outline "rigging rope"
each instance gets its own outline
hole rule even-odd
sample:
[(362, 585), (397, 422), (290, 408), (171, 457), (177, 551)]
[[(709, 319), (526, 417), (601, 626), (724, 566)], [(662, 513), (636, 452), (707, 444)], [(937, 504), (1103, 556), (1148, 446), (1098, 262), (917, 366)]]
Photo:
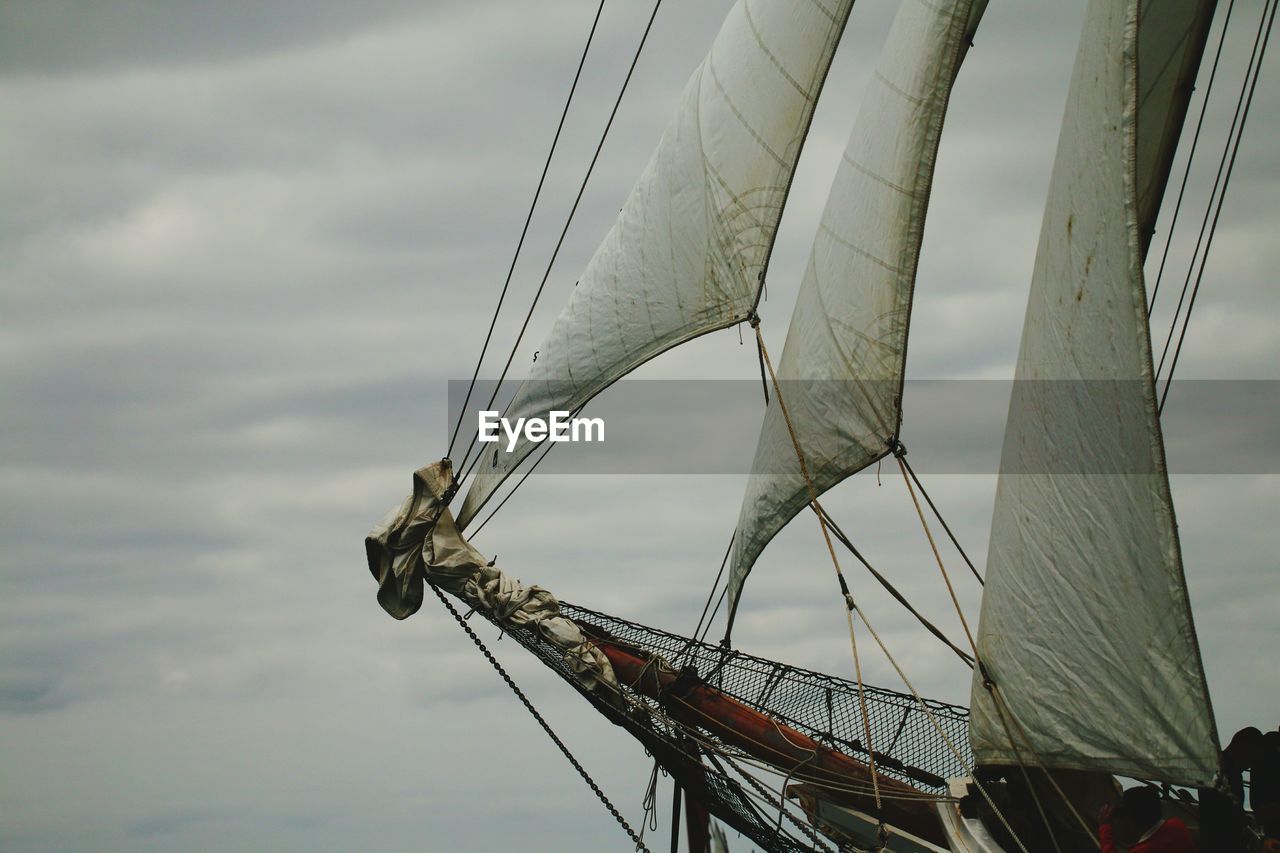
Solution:
[[(583, 196), (590, 177), (596, 165), (619, 108), (651, 30), (662, 0), (656, 0), (641, 39), (637, 47), (619, 92), (569, 213), (528, 311), (486, 408), (491, 408), (507, 375), (559, 253)], [(472, 445), (464, 457), (459, 469), (465, 465), (475, 445)], [(469, 469), (463, 479), (469, 474)]]
[(1181, 206), (1193, 163), (1220, 59), (1225, 42), (1227, 31), (1235, 0), (1230, 0), (1224, 18), (1210, 74), (1202, 101), (1200, 111), (1184, 171), (1181, 179), (1179, 191), (1170, 223), (1160, 264), (1148, 307), (1148, 318), (1153, 311), (1176, 227)]
[[(751, 774), (745, 771), (730, 757), (726, 754), (720, 752), (720, 758), (753, 787), (761, 798), (768, 801), (772, 804), (773, 792), (762, 782)], [(784, 808), (782, 812), (786, 819), (802, 831), (815, 845), (814, 849), (825, 851), (830, 850), (814, 830), (812, 826), (799, 820)], [(723, 777), (729, 778), (727, 773), (719, 766), (720, 762), (714, 755), (708, 755), (709, 759)], [(785, 791), (780, 791), (781, 801), (785, 803)], [(781, 830), (775, 830), (776, 835)]]
[(899, 442), (895, 449), (895, 457), (898, 462), (910, 495), (940, 571), (975, 658), (979, 657), (975, 641), (952, 584), (924, 514), (915, 494), (910, 478), (907, 473), (903, 456), (905, 451)]
[(703, 629), (701, 635), (697, 639), (701, 642), (705, 642), (707, 636), (710, 632), (710, 629), (727, 595), (729, 587), (728, 582), (721, 589), (720, 596), (717, 598), (715, 607), (712, 610), (710, 617)]
[(980, 585), (986, 585), (983, 578), (936, 506), (933, 502), (919, 479), (903, 454), (899, 459), (903, 465), (923, 497), (955, 547)]
[(983, 785), (976, 777), (973, 770), (955, 745), (923, 698), (911, 682), (861, 608), (854, 602), (853, 608), (916, 701), (928, 720), (969, 775), (987, 803), (1023, 853), (1030, 853)]
[(764, 343), (758, 318), (751, 323), (756, 335), (758, 346), (773, 385), (780, 410), (783, 415), (810, 497), (810, 505), (818, 519), (821, 531), (835, 570), (839, 585), (846, 604), (845, 611), (854, 663), (858, 697), (865, 735), (869, 769), (874, 788), (875, 816), (883, 834), (885, 827), (881, 812), (880, 788), (870, 727), (870, 720), (866, 702), (852, 614), (855, 605), (839, 563), (817, 494), (817, 490), (809, 473), (805, 457), (787, 407), (770, 357)]
[[(731, 536), (718, 571), (697, 624), (689, 642), (680, 656), (684, 655), (699, 637), (699, 633), (703, 631), (703, 624), (718, 586), (731, 553), (736, 533), (736, 529)], [(712, 613), (712, 621), (719, 608), (719, 602), (717, 602), (716, 609)], [(710, 621), (707, 621), (707, 631), (710, 627)]]
[(845, 547), (901, 605), (916, 618), (922, 626), (950, 648), (954, 652), (972, 669), (974, 665), (974, 659), (957, 646), (939, 629), (918, 612), (900, 592), (880, 573), (876, 570), (853, 544), (850, 539), (823, 508), (826, 519), (836, 537)]
[[(546, 457), (550, 450), (554, 446), (552, 442), (545, 442), (544, 447), (538, 457), (524, 472), (518, 481), (513, 485), (511, 489), (476, 528), (468, 535), (473, 539), (497, 513), (515, 493), (516, 491)], [(584, 407), (580, 406), (571, 413), (570, 417), (576, 417)]]
[[(1004, 725), (1004, 713), (1008, 713), (1008, 718), (1013, 722), (1029, 751), (1052, 786), (1071, 812), (1086, 834), (1093, 838), (1093, 830), (1080, 814), (1070, 799), (1058, 784), (1038, 753), (1033, 747), (1025, 730), (1005, 700), (996, 683), (987, 678), (983, 682), (993, 697), (993, 701)], [(1006, 724), (1006, 737), (1009, 731)], [(999, 709), (1003, 705), (1003, 712)], [(1014, 747), (1016, 753), (1018, 748)]]
[[(667, 744), (678, 754), (698, 764), (704, 757), (711, 761), (715, 771), (726, 780), (731, 779), (721, 767), (718, 759), (722, 760), (750, 782), (761, 795), (762, 800), (772, 806), (783, 804), (785, 817), (800, 829), (822, 849), (826, 849), (810, 827), (796, 819), (789, 811), (785, 811), (785, 801), (782, 788), (775, 792), (739, 767), (737, 762), (747, 763), (761, 771), (778, 774), (778, 768), (730, 751), (723, 745), (709, 738), (693, 725), (667, 715), (658, 707), (638, 701), (628, 694), (623, 692), (622, 697), (634, 711), (657, 719), (672, 730), (680, 732), (686, 740), (702, 752), (694, 751), (679, 743)], [(823, 785), (831, 790), (867, 794), (869, 789), (851, 785), (840, 785), (827, 781)], [(651, 790), (656, 783), (651, 779), (645, 801), (646, 817), (653, 811), (656, 792)], [(716, 718), (680, 700), (688, 711), (714, 722)], [(935, 801), (939, 799), (930, 795), (922, 795), (913, 799)], [(768, 746), (760, 740), (743, 736), (757, 746)], [(781, 829), (775, 825), (774, 835), (781, 835)], [(886, 795), (886, 799), (908, 799)], [(655, 761), (654, 775), (659, 766)], [(650, 828), (657, 830), (655, 822)]]
[[(1230, 180), (1234, 167), (1259, 76), (1263, 57), (1268, 46), (1277, 9), (1280, 5), (1280, 0), (1273, 0), (1269, 7), (1264, 3), (1262, 17), (1236, 108), (1236, 114), (1232, 122), (1231, 130), (1235, 130), (1237, 117), (1240, 124), (1232, 143), (1230, 130), (1223, 155), (1226, 166), (1226, 172), (1209, 227), (1204, 253), (1200, 258), (1200, 264), (1187, 308), (1187, 315), (1183, 323), (1159, 405), (1159, 411), (1162, 411), (1172, 384), (1172, 380), (1207, 263), (1208, 256), (1216, 230)], [(1195, 263), (1195, 254), (1183, 289), (1184, 297)], [(1171, 326), (1170, 335), (1165, 344), (1165, 355), (1174, 331)], [(1219, 163), (1219, 175), (1222, 174), (1223, 162)], [(1202, 220), (1201, 233), (1203, 237), (1205, 224)], [(1213, 197), (1211, 193), (1209, 206), (1213, 206)], [(1210, 217), (1206, 208), (1205, 221)], [(1230, 152), (1229, 161), (1226, 154), (1229, 148)], [(1162, 353), (1161, 366), (1165, 360)], [(1198, 238), (1197, 251), (1200, 242)]]
[[(1022, 752), (1013, 741), (1011, 733), (999, 703), (994, 703), (1003, 728), (1015, 755), (1015, 759), (1045, 829), (1057, 853), (1061, 853), (1061, 849), (1038, 793), (1035, 789), (1022, 757)], [(984, 682), (990, 691), (994, 689), (994, 683)]]
[(649, 853), (642, 840), (608, 798), (602, 790), (554, 731), (492, 653), (436, 584), (427, 582), (442, 603), (477, 647), (582, 778), (636, 845), (636, 849)]
[[(922, 510), (912, 486), (912, 479), (908, 474), (904, 457), (905, 453), (900, 442), (895, 450), (895, 457), (899, 463), (907, 488), (919, 517), (958, 616), (971, 646), (975, 659), (980, 657), (975, 641), (961, 607)], [(1054, 780), (1037, 753), (1032, 749), (1032, 754), (1068, 807), (1085, 828), (1085, 832), (1092, 837), (1092, 831), (1075, 810), (1074, 806)], [(1051, 837), (1053, 833), (1039, 799), (1021, 761), (1021, 751), (1015, 746), (1014, 751), (1040, 815)], [(992, 694), (994, 702), (999, 703), (996, 685), (989, 679), (983, 667), (983, 683)], [(1058, 848), (1056, 838), (1053, 845)]]
[(446, 457), (450, 457), (467, 411), (467, 407), (491, 340), (496, 323), (510, 285), (515, 267), (526, 238), (534, 212), (542, 190), (582, 72), (606, 0), (600, 0), (580, 59), (545, 162), (505, 280), (466, 394), (458, 415), (458, 421), (451, 436)]

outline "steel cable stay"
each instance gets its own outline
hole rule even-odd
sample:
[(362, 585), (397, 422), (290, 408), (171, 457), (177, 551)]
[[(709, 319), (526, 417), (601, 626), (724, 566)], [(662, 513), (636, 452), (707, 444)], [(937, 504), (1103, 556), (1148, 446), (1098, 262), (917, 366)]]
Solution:
[(938, 508), (934, 503), (908, 461), (907, 462), (905, 451), (897, 457), (910, 476), (910, 480), (920, 492), (932, 512), (942, 526), (954, 546), (963, 559), (973, 575), (980, 585), (985, 586), (985, 581), (979, 572)]
[[(658, 709), (625, 696), (632, 709), (658, 720), (679, 733), (697, 747), (695, 751), (676, 745), (671, 746), (673, 752), (695, 764), (700, 764), (704, 758), (712, 762), (711, 770), (703, 765), (704, 772), (711, 772), (731, 782), (732, 777), (721, 767), (721, 763), (727, 765), (750, 783), (757, 793), (753, 794), (744, 790), (739, 791), (749, 799), (753, 799), (775, 810), (784, 799), (784, 788), (775, 789), (740, 766), (744, 764), (772, 776), (784, 776), (777, 768), (730, 749), (702, 734), (699, 729), (665, 715)], [(783, 803), (782, 816), (804, 832), (820, 849), (828, 849), (812, 828), (792, 814)], [(835, 790), (842, 790), (851, 793), (868, 793), (854, 786), (844, 787), (828, 786)], [(779, 838), (784, 834), (775, 824), (774, 835)], [(918, 799), (936, 799), (929, 797), (922, 797)]]
[[(542, 277), (495, 387), (485, 408), (491, 409), (505, 380), (538, 303), (547, 283), (598, 160), (650, 33), (663, 0), (656, 0), (619, 92), (586, 171)], [(458, 470), (463, 470), (477, 444), (472, 443), (458, 466)], [(474, 468), (474, 461), (471, 467), (458, 480), (465, 480)], [(482, 454), (476, 454), (476, 462)]]
[[(546, 457), (555, 443), (549, 441), (545, 443), (540, 455), (526, 469), (520, 478), (497, 505), (489, 513), (477, 527), (471, 532), (470, 537), (474, 538), (508, 501)], [(575, 417), (581, 412), (583, 407), (581, 406), (571, 413), (571, 417)], [(465, 480), (465, 476), (459, 480)]]
[[(818, 519), (821, 531), (834, 568), (844, 602), (855, 671), (858, 702), (860, 707), (871, 779), (873, 784), (876, 813), (881, 815), (881, 792), (860, 663), (852, 616), (857, 615), (952, 753), (974, 779), (974, 783), (1005, 829), (1024, 853), (1028, 853), (1027, 848), (983, 785), (979, 782), (960, 751), (945, 731), (869, 621), (865, 613), (852, 596), (842, 571), (831, 540), (831, 529), (828, 524), (826, 515), (817, 499), (817, 493), (767, 349), (764, 345), (759, 321), (752, 323), (782, 414), (786, 423), (798, 464), (809, 492), (810, 505)], [(887, 829), (882, 817), (878, 817), (882, 838)]]
[(1153, 311), (1176, 228), (1180, 211), (1197, 149), (1201, 131), (1207, 111), (1209, 99), (1212, 92), (1235, 0), (1230, 0), (1223, 21), (1209, 77), (1201, 104), (1200, 111), (1181, 181), (1179, 190), (1169, 227), (1155, 283), (1152, 290), (1147, 312), (1149, 317)]
[(822, 512), (825, 519), (838, 541), (864, 566), (889, 594), (914, 616), (921, 625), (949, 648), (971, 669), (975, 666), (973, 657), (958, 647), (940, 630), (914, 608), (906, 597), (899, 592), (887, 578), (875, 569), (823, 507)]
[(446, 456), (451, 457), (472, 394), (506, 296), (539, 199), (572, 102), (606, 1), (600, 0), (551, 144), (505, 280), (463, 402), (459, 410), (458, 419), (451, 436)]
[[(696, 744), (699, 751), (693, 752), (678, 746), (672, 748), (681, 755), (697, 764), (705, 756), (718, 767), (720, 761), (726, 763), (745, 779), (749, 781), (759, 794), (759, 801), (770, 808), (780, 810), (779, 821), (784, 817), (800, 829), (819, 846), (823, 846), (811, 827), (798, 819), (787, 808), (785, 797), (786, 781), (793, 777), (797, 767), (784, 774), (780, 769), (711, 739), (696, 727), (671, 717), (655, 707), (624, 695), (633, 710), (658, 720), (666, 726), (681, 733), (683, 737)], [(873, 789), (869, 786), (862, 786), (852, 783), (840, 784), (824, 780), (823, 787), (833, 791), (871, 797)], [(925, 802), (938, 802), (950, 798), (924, 793), (914, 796), (885, 793), (881, 797), (886, 800)], [(739, 764), (747, 765), (770, 776), (784, 778), (783, 786), (775, 789), (754, 775), (746, 772)], [(781, 834), (780, 824), (775, 823), (774, 834)], [(728, 779), (728, 774), (721, 772)]]
[[(1162, 372), (1178, 329), (1179, 318), (1183, 320), (1175, 351), (1159, 405), (1161, 412), (1170, 388), (1174, 367), (1189, 324), (1191, 312), (1203, 275), (1208, 255), (1221, 211), (1260, 71), (1262, 58), (1268, 45), (1277, 3), (1268, 0), (1264, 5), (1242, 84), (1207, 203), (1179, 299), (1154, 374), (1157, 381)], [(1182, 309), (1190, 291), (1191, 295), (1186, 317), (1182, 319)]]
[[(1239, 128), (1233, 140), (1228, 135), (1229, 160), (1224, 146), (1223, 158), (1226, 162), (1226, 171), (1209, 226), (1205, 247), (1195, 279), (1187, 309), (1187, 314), (1180, 332), (1158, 408), (1161, 413), (1170, 391), (1173, 378), (1203, 277), (1209, 253), (1219, 220), (1234, 167), (1260, 73), (1263, 58), (1269, 42), (1277, 9), (1280, 5), (1280, 0), (1272, 0), (1269, 6), (1264, 4), (1262, 18), (1254, 45), (1254, 50), (1241, 92), (1242, 105), (1238, 100), (1236, 114), (1239, 119)], [(1193, 271), (1189, 268), (1184, 289), (1184, 296)], [(1165, 353), (1168, 353), (1169, 340), (1165, 341)], [(1232, 129), (1237, 124), (1233, 118)], [(1210, 216), (1206, 209), (1205, 219)], [(1161, 364), (1165, 360), (1162, 353)], [(1220, 163), (1219, 172), (1223, 169)], [(1173, 332), (1171, 327), (1170, 340)]]

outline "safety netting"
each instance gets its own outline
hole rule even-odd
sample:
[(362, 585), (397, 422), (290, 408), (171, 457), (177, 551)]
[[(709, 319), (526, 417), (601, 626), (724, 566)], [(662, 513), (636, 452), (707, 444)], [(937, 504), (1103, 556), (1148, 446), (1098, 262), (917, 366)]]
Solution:
[[(965, 775), (973, 760), (968, 750), (968, 712), (966, 708), (867, 685), (862, 690), (874, 753), (869, 754), (858, 688), (854, 682), (670, 633), (561, 601), (561, 613), (580, 625), (588, 636), (610, 640), (667, 663), (685, 678), (704, 684), (829, 748), (863, 762), (873, 760), (880, 777), (911, 785), (923, 800), (946, 797), (946, 779)], [(693, 727), (672, 717), (661, 698), (623, 684), (624, 701), (619, 707), (584, 687), (566, 663), (563, 651), (532, 630), (506, 628), (508, 634), (568, 682), (605, 715), (635, 736), (687, 793), (701, 801), (711, 813), (766, 851), (831, 849), (840, 845), (816, 833), (794, 802), (779, 793), (787, 790), (786, 770), (768, 767), (748, 752), (705, 729)]]

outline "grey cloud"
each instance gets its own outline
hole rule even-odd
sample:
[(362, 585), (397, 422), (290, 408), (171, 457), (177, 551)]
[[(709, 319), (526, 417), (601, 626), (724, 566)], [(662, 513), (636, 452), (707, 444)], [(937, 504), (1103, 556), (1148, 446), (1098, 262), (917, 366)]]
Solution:
[[(447, 380), (469, 377), (594, 7), (581, 3), (287, 4), (7, 3), (0, 17), (0, 168), (4, 175), (0, 354), (4, 575), (0, 609), (0, 744), (23, 784), (0, 790), (4, 849), (502, 849), (626, 848), (621, 834), (455, 626), (431, 604), (405, 624), (378, 610), (360, 546), (366, 531), (407, 492), (412, 469), (442, 454)], [(908, 370), (914, 379), (1009, 378), (1081, 11), (1079, 4), (993, 4), (955, 91), (930, 210)], [(511, 572), (577, 603), (682, 633), (693, 627), (737, 514), (743, 478), (533, 476), (475, 542)], [(1264, 724), (1280, 675), (1262, 650), (1276, 645), (1273, 524), (1275, 476), (1174, 478), (1189, 582), (1221, 730)], [(1275, 379), (1276, 253), (1276, 70), (1266, 66), (1179, 377)], [(649, 154), (677, 94), (728, 4), (665, 5), (515, 366), (526, 364)], [(851, 670), (833, 575), (811, 518), (800, 518), (767, 550), (749, 584), (734, 638), (748, 651), (847, 676)], [(819, 110), (773, 260), (763, 327), (777, 353), (832, 172), (893, 9), (859, 3)], [(506, 355), (597, 138), (648, 9), (609, 5), (490, 358)], [(851, 479), (825, 502), (872, 560), (954, 638), (962, 634), (906, 495), (887, 469)], [(649, 766), (642, 752), (509, 641), (482, 625), (481, 634), (633, 822)], [(849, 581), (924, 693), (964, 703), (969, 679), (853, 565)], [(636, 376), (756, 379), (755, 354), (730, 331), (700, 339), (637, 371)], [(984, 560), (994, 480), (955, 475), (927, 483), (980, 568)], [(1171, 397), (1167, 426), (1171, 455), (1231, 452), (1198, 445), (1191, 400)], [(977, 614), (978, 588), (947, 550), (967, 614)], [(913, 459), (937, 452), (933, 431), (907, 423)], [(898, 686), (887, 661), (868, 655), (867, 679)], [(1253, 438), (1271, 428), (1266, 410), (1235, 420)], [(1152, 328), (1165, 328), (1175, 299), (1163, 296)], [(1213, 173), (1199, 167), (1190, 193), (1203, 198)]]

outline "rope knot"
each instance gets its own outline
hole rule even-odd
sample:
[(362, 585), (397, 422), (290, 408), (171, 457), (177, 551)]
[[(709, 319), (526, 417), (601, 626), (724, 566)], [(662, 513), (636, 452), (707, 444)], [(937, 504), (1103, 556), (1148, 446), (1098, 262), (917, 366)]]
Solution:
[(747, 313), (746, 318), (749, 324), (753, 329), (757, 329), (760, 325), (761, 319), (756, 311), (752, 310)]
[(978, 660), (977, 664), (984, 688), (990, 692), (995, 689), (996, 684), (989, 672), (983, 661)]
[(442, 502), (447, 506), (456, 495), (460, 488), (461, 484), (456, 475), (453, 469), (451, 460), (447, 455), (441, 461), (445, 470), (449, 471), (450, 479), (450, 483), (446, 488), (442, 497)]
[(901, 459), (907, 455), (907, 450), (905, 446), (896, 435), (887, 438), (886, 443), (892, 454), (897, 458)]

